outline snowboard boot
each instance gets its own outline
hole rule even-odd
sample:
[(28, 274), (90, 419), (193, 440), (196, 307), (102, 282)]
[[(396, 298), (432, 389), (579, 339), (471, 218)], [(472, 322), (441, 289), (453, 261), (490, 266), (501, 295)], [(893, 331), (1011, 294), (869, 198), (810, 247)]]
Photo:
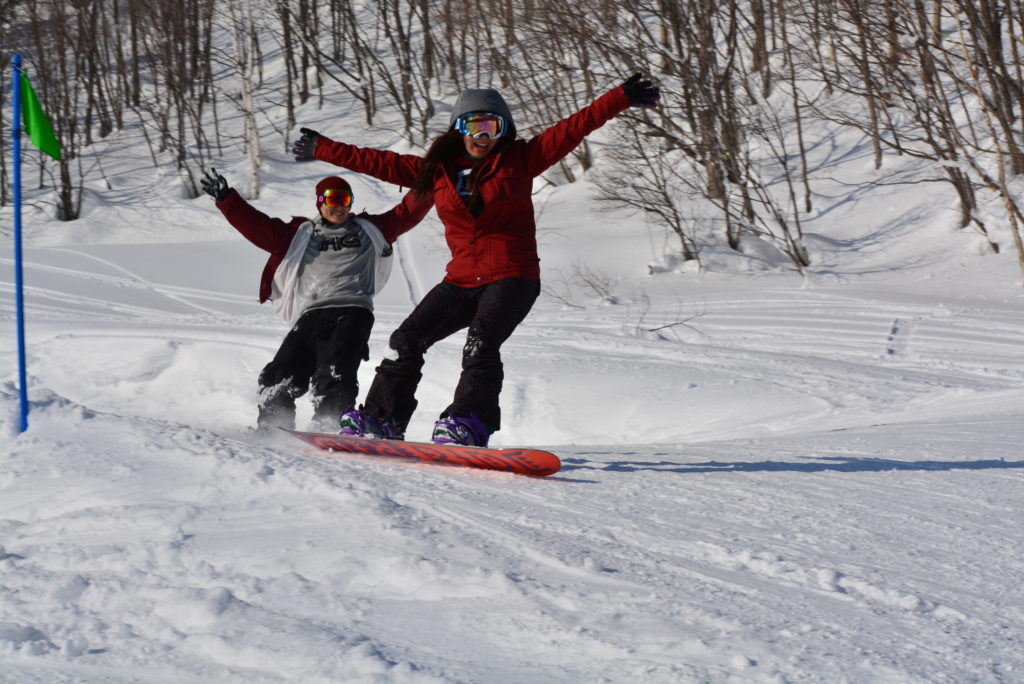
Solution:
[(261, 434), (266, 435), (277, 433), (279, 428), (283, 428), (291, 430), (295, 430), (295, 409), (292, 407), (273, 406), (269, 407), (260, 406), (258, 411), (257, 424), (257, 432)]
[(352, 407), (354, 402), (350, 399), (340, 401), (312, 396), (313, 415), (308, 427), (308, 431), (324, 433), (337, 433), (339, 422), (339, 417), (343, 414), (347, 407)]
[(326, 433), (335, 432), (338, 426), (337, 412), (331, 415), (319, 415), (315, 414), (308, 425), (307, 430), (311, 432)]
[(404, 440), (404, 430), (395, 425), (391, 419), (378, 419), (355, 407), (351, 407), (341, 415), (338, 434), (343, 435), (395, 440)]
[(477, 446), (486, 447), (490, 436), (487, 425), (473, 413), (469, 417), (451, 416), (444, 415), (435, 423), (431, 442), (438, 444), (450, 444), (466, 446)]

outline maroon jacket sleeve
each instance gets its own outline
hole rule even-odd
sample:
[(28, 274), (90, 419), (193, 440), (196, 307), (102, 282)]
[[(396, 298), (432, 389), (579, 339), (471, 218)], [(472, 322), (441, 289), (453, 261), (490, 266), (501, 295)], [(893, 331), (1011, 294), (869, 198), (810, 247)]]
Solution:
[(619, 86), (604, 94), (588, 106), (548, 128), (528, 142), (528, 168), (531, 176), (535, 177), (563, 158), (579, 145), (586, 136), (629, 107), (629, 102), (623, 87)]
[(306, 219), (299, 217), (294, 217), (288, 222), (267, 215), (254, 208), (232, 189), (227, 197), (216, 205), (231, 225), (254, 245), (270, 253), (282, 255), (286, 252), (297, 229)]
[(421, 157), (414, 155), (403, 155), (395, 152), (361, 147), (331, 140), (321, 136), (317, 142), (314, 154), (315, 159), (328, 162), (344, 168), (376, 178), (383, 181), (405, 187), (411, 187), (416, 179), (422, 161)]
[(298, 228), (306, 219), (294, 216), (289, 222), (270, 217), (254, 208), (232, 188), (228, 196), (216, 205), (231, 225), (253, 244), (270, 253), (261, 275), (258, 300), (262, 303), (268, 300), (271, 295), (273, 275), (285, 255)]
[(399, 236), (416, 226), (433, 206), (433, 196), (428, 196), (422, 199), (417, 199), (412, 191), (408, 191), (400, 203), (383, 214), (363, 214), (363, 217), (368, 219), (377, 226), (389, 243), (393, 244)]

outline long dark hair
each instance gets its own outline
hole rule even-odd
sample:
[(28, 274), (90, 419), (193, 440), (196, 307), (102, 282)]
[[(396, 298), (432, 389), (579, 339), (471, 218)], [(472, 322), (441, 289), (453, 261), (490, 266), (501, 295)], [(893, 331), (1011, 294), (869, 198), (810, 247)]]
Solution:
[[(417, 198), (421, 199), (433, 193), (435, 175), (440, 164), (466, 152), (462, 134), (456, 131), (448, 131), (434, 139), (423, 158), (423, 160), (414, 183), (411, 188)], [(471, 208), (479, 199), (479, 193), (477, 185), (477, 177), (480, 167), (494, 155), (514, 139), (514, 135), (506, 135), (501, 138), (491, 153), (474, 164), (468, 180), (471, 196), (468, 204)]]

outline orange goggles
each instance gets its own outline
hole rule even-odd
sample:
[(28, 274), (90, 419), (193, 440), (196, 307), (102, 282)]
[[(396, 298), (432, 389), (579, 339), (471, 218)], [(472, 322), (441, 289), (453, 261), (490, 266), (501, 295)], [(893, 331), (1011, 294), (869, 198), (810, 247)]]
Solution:
[(349, 191), (338, 189), (328, 189), (316, 198), (319, 204), (325, 204), (329, 207), (333, 208), (338, 207), (351, 207), (353, 200), (353, 194)]

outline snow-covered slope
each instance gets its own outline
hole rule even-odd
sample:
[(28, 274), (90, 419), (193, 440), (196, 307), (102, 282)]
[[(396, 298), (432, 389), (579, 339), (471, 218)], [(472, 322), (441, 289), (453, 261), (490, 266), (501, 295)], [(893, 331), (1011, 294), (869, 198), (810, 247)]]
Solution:
[[(745, 682), (1024, 682), (1024, 352), (1024, 301), (1013, 256), (984, 254), (976, 235), (953, 230), (947, 196), (923, 185), (861, 192), (804, 222), (814, 263), (804, 278), (755, 244), (743, 256), (708, 250), (703, 271), (660, 272), (667, 238), (657, 228), (593, 202), (588, 183), (542, 191), (537, 198), (546, 295), (505, 347), (504, 423), (496, 445), (532, 444), (558, 452), (565, 468), (546, 480), (353, 456), (332, 459), (286, 437), (260, 441), (251, 433), (257, 376), (286, 332), (269, 307), (255, 304), (262, 254), (229, 228), (207, 198), (183, 199), (175, 181), (125, 153), (104, 162), (114, 190), (94, 189), (82, 221), (58, 224), (42, 193), (33, 193), (25, 220), (30, 428), (18, 435), (10, 208), (4, 208), (0, 288), (0, 683), (463, 683), (486, 684)], [(400, 266), (380, 301), (362, 386), (367, 387), (388, 335), (443, 271), (446, 252), (434, 215), (399, 243)], [(279, 217), (312, 212), (311, 184), (336, 169), (269, 154), (260, 208)], [(455, 386), (462, 340), (458, 335), (431, 349), (410, 437), (423, 439)], [(399, 199), (397, 190), (355, 177), (358, 207), (379, 211)], [(357, 123), (309, 111), (302, 122), (329, 132), (360, 131)], [(354, 143), (381, 144), (372, 131), (352, 134)], [(241, 164), (222, 166), (234, 183), (245, 177)]]

